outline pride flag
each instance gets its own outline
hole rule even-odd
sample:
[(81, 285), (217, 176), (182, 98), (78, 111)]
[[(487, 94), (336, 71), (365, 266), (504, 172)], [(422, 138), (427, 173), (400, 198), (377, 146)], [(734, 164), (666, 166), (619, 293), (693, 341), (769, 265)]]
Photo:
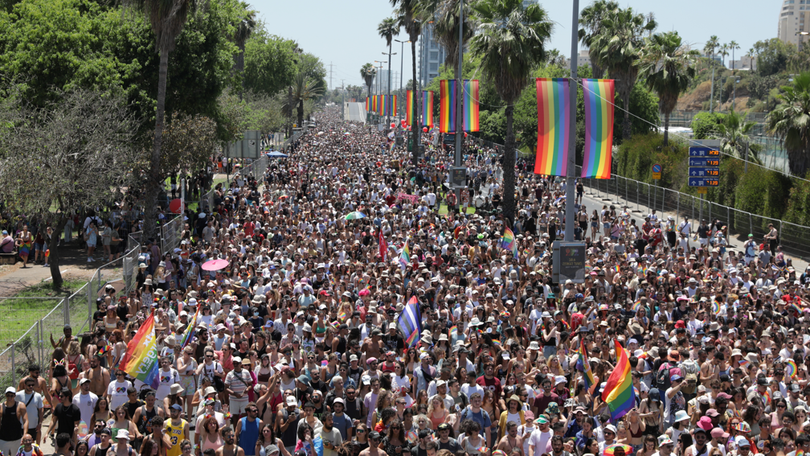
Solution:
[(583, 371), (583, 376), (586, 386), (586, 390), (590, 391), (591, 387), (596, 384), (595, 378), (589, 364), (589, 358), (586, 347), (584, 343), (584, 339), (580, 339), (580, 349), (578, 353), (578, 360), (576, 366), (577, 369)]
[(615, 347), (615, 351), (618, 357), (618, 361), (607, 382), (602, 394), (602, 400), (607, 403), (611, 414), (611, 422), (616, 422), (627, 413), (635, 406), (635, 393), (633, 389), (630, 363), (627, 353), (618, 341), (614, 339)]
[(398, 98), (397, 100), (398, 95), (391, 95), (390, 97), (389, 95), (390, 101), (388, 111), (388, 115), (393, 116), (395, 116), (397, 112), (397, 104)]
[(440, 80), (440, 117), (439, 126), (442, 133), (454, 132), (456, 123), (456, 96), (457, 88), (454, 80)]
[(415, 109), (413, 91), (411, 90), (407, 90), (406, 95), (406, 125), (410, 126), (413, 125), (414, 119), (414, 111)]
[(568, 79), (562, 78), (537, 78), (536, 83), (538, 118), (538, 132), (536, 156), (534, 173), (544, 175), (565, 176), (569, 150), (570, 120), (570, 85)]
[(607, 79), (583, 79), (585, 116), (585, 142), (583, 155), (582, 178), (610, 179), (612, 154), (613, 138), (614, 108), (613, 103), (615, 92), (614, 81)]
[(378, 108), (377, 107), (378, 100), (376, 95), (372, 96), (372, 109), (370, 109), (374, 112), (376, 112)]
[(399, 261), (403, 268), (404, 269), (406, 269), (410, 263), (410, 253), (407, 241), (406, 242), (402, 250)]
[(154, 312), (148, 317), (134, 336), (127, 345), (127, 350), (119, 363), (119, 368), (131, 376), (156, 389), (159, 385), (159, 371), (158, 355), (156, 344)]
[(181, 340), (180, 345), (181, 350), (189, 344), (193, 338), (194, 331), (196, 327), (200, 311), (203, 305), (198, 305), (195, 313), (191, 320), (190, 320)]
[(387, 100), (385, 95), (381, 95), (379, 96), (378, 107), (378, 113), (380, 116), (384, 116), (385, 114)]
[(366, 100), (365, 108), (367, 112), (370, 110), (370, 99), (368, 96)]
[(501, 247), (512, 252), (514, 257), (518, 259), (518, 252), (517, 243), (514, 234), (510, 228), (505, 227), (501, 242)]
[(464, 111), (463, 126), (463, 130), (469, 132), (475, 132), (479, 131), (479, 80), (464, 80), (464, 94), (463, 105)]
[(434, 93), (431, 91), (422, 91), (422, 122), (424, 126), (430, 127), (434, 127), (433, 115), (433, 111)]
[(406, 338), (405, 343), (409, 348), (414, 347), (419, 343), (421, 331), (421, 316), (418, 301), (414, 295), (408, 302), (403, 311), (396, 322), (398, 327)]

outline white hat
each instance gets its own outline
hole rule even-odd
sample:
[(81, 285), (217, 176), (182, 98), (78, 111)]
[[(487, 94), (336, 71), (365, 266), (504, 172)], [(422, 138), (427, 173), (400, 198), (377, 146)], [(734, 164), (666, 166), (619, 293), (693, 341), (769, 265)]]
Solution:
[(285, 402), (287, 406), (296, 406), (297, 404), (297, 402), (294, 396), (288, 396)]
[(116, 435), (116, 440), (120, 440), (122, 439), (126, 440), (130, 440), (130, 438), (128, 430), (123, 429), (119, 429)]
[(5, 394), (10, 394), (8, 393), (16, 394), (16, 392), (17, 392), (15, 388), (11, 386), (10, 386), (5, 390)]

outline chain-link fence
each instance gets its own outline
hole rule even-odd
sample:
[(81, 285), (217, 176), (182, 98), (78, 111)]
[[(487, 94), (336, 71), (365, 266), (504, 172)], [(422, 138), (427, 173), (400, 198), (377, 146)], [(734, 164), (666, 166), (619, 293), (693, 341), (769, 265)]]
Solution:
[(161, 245), (161, 253), (171, 252), (175, 248), (179, 247), (181, 234), (184, 224), (183, 216), (181, 215), (167, 222), (160, 227)]
[[(597, 199), (601, 199), (605, 204), (628, 208), (646, 215), (654, 208), (660, 217), (673, 216), (678, 224), (684, 216), (697, 222), (701, 219), (712, 221), (716, 219), (728, 225), (730, 235), (736, 235), (746, 240), (748, 233), (753, 234), (757, 242), (762, 242), (763, 236), (768, 233), (768, 225), (772, 223), (779, 233), (781, 245), (786, 252), (806, 258), (810, 256), (810, 227), (800, 225), (743, 211), (673, 190), (619, 176), (614, 173), (610, 179), (582, 179), (583, 185), (595, 191)], [(576, 175), (580, 175), (580, 169), (578, 165)]]
[(140, 249), (139, 238), (140, 233), (131, 233), (128, 239), (128, 251), (121, 257), (99, 267), (87, 283), (68, 297), (58, 298), (43, 298), (19, 297), (0, 298), (0, 311), (4, 316), (3, 323), (0, 327), (0, 341), (8, 346), (0, 353), (0, 384), (17, 386), (17, 381), (28, 373), (28, 367), (33, 364), (40, 366), (44, 376), (47, 376), (53, 351), (52, 340), (58, 343), (66, 324), (70, 325), (75, 336), (91, 330), (92, 315), (96, 310), (96, 300), (104, 293), (104, 289), (108, 284), (114, 287), (118, 293), (125, 293), (133, 287), (137, 270), (137, 260)]

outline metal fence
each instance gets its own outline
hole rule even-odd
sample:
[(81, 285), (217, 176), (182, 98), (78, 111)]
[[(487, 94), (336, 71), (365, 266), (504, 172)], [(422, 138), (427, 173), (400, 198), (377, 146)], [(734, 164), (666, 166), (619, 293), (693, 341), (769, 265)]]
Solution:
[[(261, 182), (269, 163), (269, 158), (265, 155), (263, 153), (261, 157), (247, 164), (236, 174), (232, 177), (236, 179), (238, 175), (246, 176), (250, 175), (256, 180)], [(202, 212), (209, 213), (218, 204), (215, 200), (215, 189), (212, 189), (201, 195), (198, 209)]]
[(179, 247), (181, 234), (184, 226), (184, 217), (181, 215), (165, 223), (160, 227), (161, 245), (161, 252), (165, 254), (172, 251), (174, 249)]
[[(750, 232), (758, 242), (762, 242), (763, 237), (768, 231), (768, 224), (772, 223), (779, 231), (781, 245), (786, 252), (805, 258), (810, 257), (810, 227), (796, 224), (743, 211), (673, 190), (619, 176), (614, 173), (610, 179), (582, 179), (583, 185), (596, 192), (596, 198), (602, 200), (605, 204), (628, 208), (645, 215), (654, 208), (660, 217), (673, 216), (678, 224), (685, 215), (691, 220), (707, 219), (711, 221), (718, 219), (728, 225), (730, 235), (736, 235), (745, 240)], [(580, 175), (580, 169), (578, 165), (576, 175)]]

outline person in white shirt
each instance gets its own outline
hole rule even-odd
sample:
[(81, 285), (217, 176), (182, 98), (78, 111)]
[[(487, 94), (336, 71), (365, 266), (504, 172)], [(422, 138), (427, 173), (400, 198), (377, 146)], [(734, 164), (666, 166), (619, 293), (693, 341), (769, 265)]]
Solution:
[(523, 448), (523, 452), (525, 456), (529, 456), (529, 438), (537, 428), (534, 422), (534, 417), (533, 412), (529, 411), (525, 411), (524, 414), (525, 424), (518, 426), (517, 433), (518, 437), (522, 439)]
[(535, 421), (537, 429), (533, 431), (528, 440), (528, 449), (526, 455), (529, 456), (542, 456), (542, 454), (549, 452), (550, 444), (553, 433), (550, 429), (550, 424), (548, 418), (541, 414)]
[(126, 373), (118, 369), (115, 373), (115, 381), (113, 381), (108, 385), (106, 393), (107, 399), (110, 405), (110, 410), (114, 410), (128, 401), (127, 389), (132, 386), (132, 383), (126, 380)]
[(80, 379), (80, 392), (73, 397), (73, 404), (77, 406), (81, 413), (81, 421), (88, 423), (92, 423), (92, 414), (93, 416), (95, 406), (98, 400), (98, 396), (91, 392), (90, 391), (90, 379)]

